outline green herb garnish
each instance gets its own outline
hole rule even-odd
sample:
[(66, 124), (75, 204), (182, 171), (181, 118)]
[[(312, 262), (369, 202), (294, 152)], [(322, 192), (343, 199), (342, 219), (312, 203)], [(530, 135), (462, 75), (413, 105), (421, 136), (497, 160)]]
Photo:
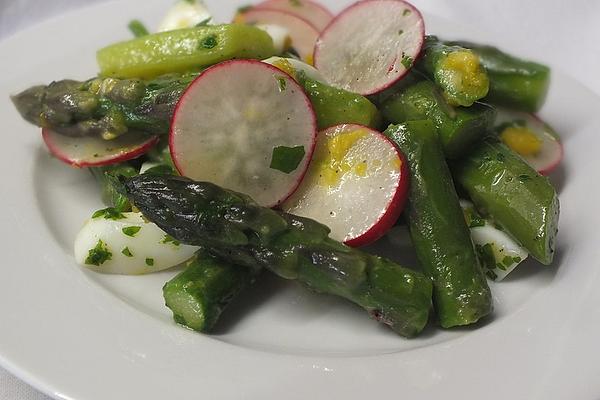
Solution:
[(128, 25), (128, 27), (132, 34), (137, 38), (149, 35), (149, 31), (148, 30), (142, 22), (136, 19), (131, 21)]
[(494, 269), (496, 266), (496, 262), (492, 245), (488, 243), (482, 246), (477, 244), (476, 248), (477, 254), (479, 259), (482, 264), (482, 266), (488, 269)]
[(181, 243), (169, 235), (167, 234), (161, 241), (160, 243), (165, 244), (171, 244), (175, 246), (180, 246)]
[(132, 237), (134, 237), (141, 229), (141, 227), (139, 226), (130, 226), (122, 229), (122, 232), (126, 235)]
[(209, 24), (212, 19), (212, 17), (210, 17), (203, 20), (197, 24), (196, 23), (195, 27), (199, 27), (206, 26)]
[(289, 147), (285, 146), (279, 146), (274, 148), (271, 161), (270, 168), (283, 172), (288, 174), (296, 170), (304, 158), (306, 153), (305, 152), (304, 146)]
[(280, 92), (284, 92), (286, 90), (287, 86), (287, 80), (283, 77), (277, 77), (277, 78), (279, 89)]
[(290, 4), (295, 7), (301, 7), (302, 5), (301, 1), (299, 0), (289, 0)]
[(149, 266), (154, 266), (154, 259), (152, 258), (146, 258), (145, 261), (146, 265)]
[(404, 56), (401, 61), (401, 63), (406, 69), (410, 69), (412, 66), (414, 61), (412, 57), (406, 56)]
[(127, 257), (133, 257), (133, 255), (128, 247), (126, 247), (120, 252)]
[(212, 49), (217, 46), (217, 39), (216, 35), (210, 35), (205, 38), (201, 41), (200, 46), (205, 49)]
[(112, 259), (112, 254), (109, 250), (106, 244), (101, 240), (99, 240), (95, 247), (89, 250), (88, 255), (85, 261), (85, 264), (99, 266)]
[(406, 16), (411, 14), (411, 10), (410, 9), (406, 9), (404, 10), (402, 15), (405, 16)]
[(97, 219), (101, 217), (105, 219), (112, 220), (117, 220), (124, 219), (126, 218), (121, 211), (118, 210), (112, 207), (96, 211), (92, 216), (92, 219)]

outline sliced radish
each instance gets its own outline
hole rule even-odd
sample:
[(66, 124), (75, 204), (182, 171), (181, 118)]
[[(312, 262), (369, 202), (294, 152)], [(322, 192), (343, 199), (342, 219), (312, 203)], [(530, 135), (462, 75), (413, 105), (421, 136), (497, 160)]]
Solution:
[(301, 73), (305, 74), (305, 76), (313, 80), (325, 83), (324, 79), (320, 73), (312, 66), (297, 59), (293, 58), (286, 58), (274, 56), (274, 57), (269, 58), (261, 61), (271, 65), (272, 65), (285, 72), (296, 79), (298, 79), (298, 74)]
[(560, 164), (564, 156), (564, 148), (562, 143), (560, 137), (554, 129), (534, 114), (503, 110), (498, 113), (497, 123), (499, 135), (503, 142), (516, 152), (542, 175), (548, 175), (554, 171)]
[(262, 9), (269, 9), (289, 12), (310, 22), (317, 30), (321, 31), (333, 20), (334, 16), (330, 11), (320, 4), (309, 0), (267, 0), (258, 4), (253, 8)]
[(306, 171), (314, 149), (316, 138), (316, 117), (309, 99), (295, 80), (284, 72), (270, 65), (254, 60), (233, 60), (216, 65), (204, 71), (188, 88), (178, 103), (171, 125), (170, 142), (171, 154), (177, 169), (183, 175), (199, 181), (208, 181), (251, 196), (262, 206), (275, 206), (285, 200), (296, 190)]
[(302, 59), (312, 65), (313, 52), (316, 42), (320, 32), (311, 24), (307, 21), (290, 13), (282, 11), (266, 9), (254, 9), (254, 8), (237, 17), (238, 19), (247, 24), (276, 25), (280, 26), (288, 30), (291, 40), (291, 45), (298, 53)]
[(365, 0), (356, 3), (343, 11), (334, 19), (317, 40), (314, 58), (316, 68), (320, 71), (330, 84), (339, 88), (364, 95), (371, 95), (385, 90), (403, 77), (412, 66), (420, 54), (424, 40), (424, 21), (419, 11), (409, 3), (399, 0)]
[(367, 245), (379, 239), (395, 224), (403, 209), (407, 196), (409, 178), (408, 167), (404, 157), (394, 144), (382, 134), (365, 126), (350, 124), (345, 124), (329, 128), (319, 133), (314, 157), (310, 164), (308, 173), (297, 191), (281, 206), (285, 211), (314, 219), (330, 227), (332, 231), (331, 237), (354, 247)]
[(98, 137), (79, 137), (75, 138), (59, 134), (49, 129), (42, 129), (42, 137), (47, 147), (53, 155), (62, 161), (74, 167), (90, 167), (108, 165), (126, 161), (139, 157), (149, 151), (159, 140), (158, 136), (151, 136), (138, 132), (130, 132), (113, 140), (108, 141)]

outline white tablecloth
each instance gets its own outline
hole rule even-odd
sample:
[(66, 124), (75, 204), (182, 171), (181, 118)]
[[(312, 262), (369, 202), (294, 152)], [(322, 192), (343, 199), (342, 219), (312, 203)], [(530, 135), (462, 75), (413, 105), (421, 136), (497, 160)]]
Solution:
[[(528, 0), (483, 1), (475, 0), (413, 0), (414, 4), (436, 14), (490, 31), (499, 37), (514, 51), (557, 67), (581, 81), (600, 94), (600, 47), (597, 43), (600, 39), (600, 0)], [(66, 11), (105, 0), (6, 0), (0, 2), (0, 40), (19, 30)], [(0, 400), (48, 400), (50, 399), (0, 368)], [(173, 0), (165, 0), (166, 9)], [(531, 42), (537, 45), (531, 50)]]

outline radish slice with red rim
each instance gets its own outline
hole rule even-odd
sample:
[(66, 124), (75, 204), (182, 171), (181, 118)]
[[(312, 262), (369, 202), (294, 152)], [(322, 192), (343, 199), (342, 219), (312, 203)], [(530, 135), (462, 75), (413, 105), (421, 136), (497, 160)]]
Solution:
[(311, 24), (306, 20), (290, 13), (277, 10), (254, 8), (237, 17), (243, 22), (249, 24), (256, 24), (275, 25), (280, 26), (288, 30), (291, 40), (291, 45), (298, 53), (302, 59), (312, 65), (315, 44), (319, 35), (319, 31)]
[(283, 11), (293, 14), (306, 20), (312, 24), (317, 30), (322, 31), (331, 21), (334, 17), (332, 13), (322, 5), (309, 0), (267, 0), (258, 4), (253, 8), (262, 9), (267, 9)]
[(340, 13), (322, 33), (317, 41), (314, 58), (316, 67), (330, 84), (336, 87), (364, 95), (371, 95), (382, 91), (391, 86), (399, 80), (409, 71), (422, 50), (425, 30), (423, 18), (418, 10), (409, 3), (399, 0), (365, 0), (356, 3)]
[(497, 122), (497, 131), (502, 141), (529, 163), (538, 172), (543, 175), (548, 175), (554, 171), (561, 163), (564, 156), (564, 148), (560, 137), (554, 129), (534, 114), (514, 111), (502, 110), (498, 113)]
[(407, 198), (409, 176), (407, 163), (404, 156), (390, 140), (380, 133), (362, 125), (345, 124), (329, 128), (319, 133), (315, 153), (307, 174), (299, 188), (282, 206), (285, 211), (302, 216), (314, 219), (331, 228), (331, 237), (354, 247), (367, 245), (381, 238), (395, 224), (403, 209)]
[(130, 132), (113, 140), (105, 140), (100, 137), (95, 136), (83, 137), (72, 137), (60, 134), (49, 129), (42, 129), (42, 136), (45, 143), (50, 152), (56, 157), (62, 161), (74, 167), (94, 167), (114, 164), (130, 160), (141, 156), (150, 150), (159, 140), (158, 136), (152, 136), (139, 132)]
[(286, 73), (268, 64), (253, 60), (233, 60), (216, 65), (204, 71), (188, 88), (177, 105), (171, 125), (170, 140), (171, 154), (177, 169), (183, 175), (195, 180), (211, 182), (229, 189), (250, 195), (262, 206), (276, 206), (291, 195), (297, 188), (304, 175), (313, 152), (316, 138), (316, 117), (310, 101), (298, 83)]

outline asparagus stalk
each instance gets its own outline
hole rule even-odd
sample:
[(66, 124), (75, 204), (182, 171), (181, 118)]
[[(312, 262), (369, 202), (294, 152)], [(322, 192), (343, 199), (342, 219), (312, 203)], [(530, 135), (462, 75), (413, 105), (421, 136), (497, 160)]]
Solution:
[(166, 284), (163, 288), (163, 294), (166, 304), (172, 311), (176, 322), (196, 331), (207, 332), (213, 328), (223, 311), (236, 296), (253, 282), (260, 271), (231, 264), (201, 252), (190, 261), (186, 269)]
[(430, 280), (421, 274), (402, 267), (388, 260), (350, 248), (330, 238), (328, 228), (312, 220), (258, 206), (252, 199), (247, 196), (226, 190), (209, 183), (197, 182), (181, 177), (140, 176), (123, 180), (125, 189), (130, 199), (143, 214), (177, 240), (189, 244), (201, 245), (211, 253), (230, 263), (255, 269), (266, 268), (283, 278), (297, 280), (316, 292), (338, 295), (352, 301), (368, 311), (372, 317), (388, 325), (399, 334), (408, 337), (416, 336), (427, 323), (431, 301), (432, 284)]
[(38, 126), (52, 129), (61, 134), (76, 137), (98, 135), (107, 140), (113, 139), (132, 130), (147, 132), (151, 134), (167, 134), (169, 130), (169, 123), (178, 100), (197, 74), (169, 74), (147, 81), (136, 79), (93, 78), (84, 82), (69, 80), (54, 82), (46, 86), (34, 86), (12, 97), (12, 101), (24, 119)]

